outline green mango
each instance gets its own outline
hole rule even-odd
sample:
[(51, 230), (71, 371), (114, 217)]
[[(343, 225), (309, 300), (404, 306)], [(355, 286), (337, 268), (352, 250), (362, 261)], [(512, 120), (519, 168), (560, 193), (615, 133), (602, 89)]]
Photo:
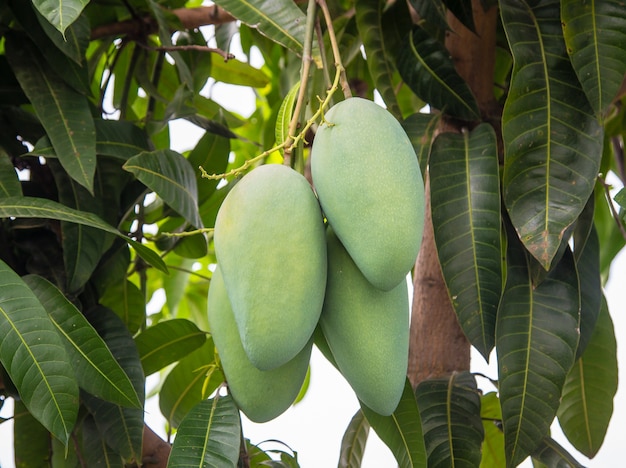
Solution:
[(424, 220), (424, 186), (416, 154), (408, 137), (397, 120), (387, 111), (373, 102), (355, 97), (341, 102), (331, 108), (316, 133), (312, 148), (311, 167), (312, 179), (324, 213), (337, 235), (367, 279), (380, 290), (391, 290), (404, 281), (415, 262), (421, 242)]
[(335, 234), (329, 228), (327, 237), (328, 247), (328, 280), (324, 306), (320, 321), (321, 328), (331, 354), (338, 368), (363, 403), (374, 411), (382, 415), (390, 415), (396, 408), (403, 392), (408, 364), (409, 332), (409, 304), (407, 282), (403, 282), (390, 291), (383, 291), (372, 286), (358, 268)]
[(327, 273), (326, 246), (322, 214), (316, 197), (309, 183), (301, 174), (284, 165), (265, 165), (254, 169), (237, 182), (225, 199), (217, 215), (214, 234), (215, 253), (222, 272), (243, 346), (251, 362), (261, 370), (274, 369), (293, 359), (309, 341), (321, 314)]
[(258, 370), (249, 360), (243, 348), (236, 325), (232, 308), (225, 287), (221, 272), (218, 267), (213, 274), (208, 296), (208, 317), (211, 333), (220, 358), (222, 368), (231, 394), (238, 406), (250, 420), (260, 423), (274, 419), (290, 407), (298, 395), (306, 376), (312, 348), (312, 338), (300, 351), (294, 359), (275, 369), (267, 371)]

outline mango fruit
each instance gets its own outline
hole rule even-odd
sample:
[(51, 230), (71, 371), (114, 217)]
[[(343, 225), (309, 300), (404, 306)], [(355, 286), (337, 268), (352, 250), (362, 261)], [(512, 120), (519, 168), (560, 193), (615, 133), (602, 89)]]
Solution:
[(321, 329), (337, 367), (363, 403), (374, 411), (382, 415), (389, 415), (396, 409), (404, 389), (408, 363), (409, 333), (409, 307), (407, 282), (403, 281), (390, 291), (383, 291), (375, 287), (366, 279), (332, 230), (328, 229), (327, 239), (328, 259), (328, 280), (325, 300), (320, 322)]
[(235, 184), (220, 207), (215, 223), (214, 240), (215, 252), (233, 310), (242, 343), (248, 358), (260, 371), (278, 368), (294, 358), (308, 343), (319, 319), (323, 303), (327, 269), (326, 246), (323, 219), (318, 201), (309, 183), (301, 174), (284, 165), (265, 165), (254, 169)]
[(386, 110), (371, 101), (354, 97), (338, 103), (328, 111), (315, 136), (312, 148), (311, 164), (312, 180), (326, 218), (360, 270), (373, 285), (382, 290), (391, 290), (404, 281), (415, 262), (420, 246), (424, 220), (424, 186), (416, 154), (408, 137), (397, 120)]
[(233, 312), (225, 287), (220, 269), (218, 267), (213, 274), (208, 296), (208, 317), (210, 329), (231, 394), (237, 405), (250, 420), (260, 423), (271, 420), (283, 413), (294, 402), (305, 379), (312, 349), (312, 338), (293, 359), (281, 366), (269, 371), (261, 371), (250, 362), (242, 346)]

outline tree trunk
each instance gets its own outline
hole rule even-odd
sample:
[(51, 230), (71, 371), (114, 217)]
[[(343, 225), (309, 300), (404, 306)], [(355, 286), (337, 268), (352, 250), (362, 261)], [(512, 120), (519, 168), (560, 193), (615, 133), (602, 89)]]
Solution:
[[(411, 320), (411, 332), (408, 376), (414, 388), (423, 380), (443, 376), (452, 372), (470, 370), (470, 345), (459, 325), (444, 282), (437, 254), (430, 211), (430, 189), (427, 175), (426, 180), (426, 214), (424, 235), (414, 274), (414, 291)], [(452, 15), (448, 12), (448, 21), (452, 30), (446, 34), (446, 46), (455, 63), (458, 72), (466, 81), (476, 97), (483, 118), (491, 122), (497, 121), (498, 107), (493, 95), (493, 81), (495, 58), (495, 40), (497, 20), (497, 8), (493, 7), (486, 11), (482, 9), (480, 0), (472, 0), (476, 34), (467, 29)], [(460, 131), (461, 124), (444, 120), (438, 131)]]

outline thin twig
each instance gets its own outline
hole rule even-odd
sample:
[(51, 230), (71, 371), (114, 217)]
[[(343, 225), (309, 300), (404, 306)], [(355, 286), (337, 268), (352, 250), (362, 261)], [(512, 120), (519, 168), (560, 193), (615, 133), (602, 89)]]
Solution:
[(598, 179), (602, 185), (604, 190), (605, 197), (609, 206), (610, 210), (615, 221), (622, 236), (626, 239), (626, 229), (619, 215), (614, 206), (612, 199), (610, 195), (610, 187), (602, 177), (598, 175)]
[(335, 61), (335, 65), (340, 71), (340, 80), (345, 99), (351, 97), (352, 95), (342, 62), (339, 48), (333, 26), (331, 15), (325, 0), (316, 0), (322, 10), (327, 27), (333, 55)]
[(138, 45), (145, 49), (153, 51), (169, 52), (186, 51), (193, 50), (201, 52), (210, 53), (215, 53), (223, 57), (225, 62), (235, 58), (235, 55), (227, 52), (219, 48), (214, 48), (212, 47), (194, 44), (188, 45), (160, 46), (150, 46), (141, 42), (137, 42)]

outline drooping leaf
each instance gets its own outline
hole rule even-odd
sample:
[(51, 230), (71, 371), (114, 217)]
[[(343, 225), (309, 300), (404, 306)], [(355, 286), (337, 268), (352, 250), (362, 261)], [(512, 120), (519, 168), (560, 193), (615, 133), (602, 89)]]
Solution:
[(79, 17), (83, 9), (89, 2), (89, 0), (31, 0), (40, 13), (57, 29), (62, 33)]
[(123, 277), (122, 280), (112, 284), (106, 289), (100, 298), (100, 304), (112, 310), (124, 323), (131, 333), (136, 333), (144, 323), (146, 311), (145, 298), (144, 296), (136, 285)]
[[(290, 0), (265, 0), (254, 2), (247, 0), (219, 0), (215, 3), (252, 28), (255, 28), (265, 36), (298, 54), (302, 54), (304, 43), (306, 18), (303, 12)], [(319, 66), (321, 62), (319, 47), (314, 45), (312, 58)]]
[(62, 221), (72, 222), (97, 228), (103, 231), (111, 233), (126, 240), (147, 263), (164, 272), (167, 272), (167, 268), (158, 254), (144, 245), (122, 234), (116, 229), (103, 221), (98, 217), (93, 214), (72, 209), (54, 201), (46, 199), (31, 197), (8, 197), (0, 200), (0, 218), (7, 218), (11, 217), (22, 218), (33, 218), (56, 219)]
[(563, 33), (572, 64), (583, 89), (597, 116), (601, 118), (605, 117), (611, 103), (615, 98), (626, 73), (626, 11), (623, 4), (618, 0), (609, 0), (586, 2), (571, 0), (563, 0), (561, 4), (561, 14)]
[(545, 437), (541, 442), (538, 449), (532, 454), (532, 458), (550, 468), (584, 468), (568, 451), (550, 437)]
[(352, 418), (342, 438), (338, 468), (360, 468), (364, 454), (368, 436), (369, 434), (370, 426), (362, 410), (359, 409)]
[(0, 198), (12, 197), (18, 197), (22, 196), (22, 189), (15, 169), (8, 156), (3, 149), (0, 149)]
[(508, 231), (507, 270), (507, 280), (498, 312), (496, 327), (496, 346), (498, 362), (499, 390), (503, 418), (507, 467), (516, 466), (538, 447), (539, 442), (548, 434), (551, 422), (556, 414), (566, 376), (572, 366), (577, 345), (580, 302), (578, 281), (572, 253), (568, 248), (561, 260), (540, 284), (533, 284), (528, 263), (533, 260), (529, 257), (511, 227)]
[(424, 433), (424, 439), (428, 456), (428, 466), (471, 466), (476, 467), (480, 464), (481, 456), (481, 446), (484, 436), (480, 410), (480, 397), (474, 377), (468, 372), (453, 374), (447, 378), (430, 379), (420, 382), (416, 389), (416, 396)]
[(239, 411), (230, 395), (202, 401), (192, 408), (180, 425), (168, 461), (168, 468), (183, 467), (196, 467), (201, 468), (205, 466), (236, 467), (239, 458), (241, 434)]
[(198, 198), (196, 177), (193, 169), (187, 160), (182, 155), (171, 150), (158, 150), (153, 152), (143, 152), (131, 158), (124, 164), (123, 168), (132, 173), (142, 182), (156, 193), (170, 206), (187, 220), (190, 224), (198, 228), (203, 227), (197, 208)]
[(33, 106), (55, 149), (61, 163), (71, 177), (93, 194), (93, 178), (96, 167), (96, 147), (95, 128), (91, 114), (88, 99), (71, 88), (48, 66), (34, 44), (25, 37), (7, 33), (5, 46), (6, 54), (20, 84)]
[(389, 416), (382, 416), (378, 414), (361, 404), (361, 408), (371, 426), (380, 438), (389, 448), (398, 462), (400, 468), (414, 468), (427, 466), (427, 457), (419, 412), (411, 384), (407, 379), (404, 391), (397, 409)]
[(561, 427), (568, 439), (576, 449), (590, 458), (594, 457), (602, 445), (613, 410), (613, 401), (617, 390), (618, 376), (615, 330), (604, 298), (593, 334), (583, 355), (576, 361), (565, 382), (561, 404), (557, 413)]
[[(85, 392), (81, 392), (82, 399), (94, 419), (100, 433), (109, 446), (129, 463), (141, 460), (141, 450), (143, 437), (144, 419), (144, 412), (143, 407), (136, 408), (124, 407), (97, 398)], [(98, 306), (85, 312), (85, 316), (104, 341), (121, 367), (129, 378), (139, 399), (143, 403), (145, 396), (145, 380), (133, 338), (124, 324), (114, 312), (102, 306)]]
[(417, 25), (405, 41), (397, 60), (397, 69), (404, 80), (417, 96), (435, 108), (452, 116), (471, 121), (476, 120), (480, 114), (476, 101), (469, 87), (456, 71), (453, 62), (445, 48), (435, 39)]
[(432, 218), (437, 249), (442, 270), (460, 325), (470, 341), (487, 361), (495, 342), (495, 325), (502, 284), (501, 257), (501, 227), (498, 154), (495, 132), (489, 124), (481, 124), (471, 132), (465, 131), (461, 134), (441, 133), (434, 141), (430, 158), (430, 174)]
[(433, 135), (440, 120), (440, 115), (434, 114), (414, 113), (401, 122), (402, 126), (411, 142), (418, 158), (422, 175), (425, 177), (430, 155)]
[(108, 401), (122, 405), (140, 407), (141, 403), (130, 381), (111, 353), (105, 343), (76, 307), (51, 283), (44, 278), (34, 275), (27, 275), (23, 279), (37, 297), (47, 312), (62, 338), (79, 386), (93, 395)]
[(51, 435), (47, 429), (30, 413), (22, 401), (18, 399), (14, 400), (13, 434), (13, 441), (14, 459), (16, 468), (41, 467), (48, 466), (50, 451)]
[(89, 415), (84, 418), (81, 426), (82, 430), (82, 442), (83, 447), (82, 456), (86, 466), (104, 466), (107, 468), (124, 468), (124, 464), (121, 456), (113, 451), (106, 443), (103, 437), (100, 433), (92, 416)]
[(503, 182), (503, 198), (512, 221), (524, 245), (547, 271), (560, 245), (564, 231), (573, 223), (584, 207), (593, 189), (593, 183), (598, 172), (602, 151), (602, 129), (593, 115), (572, 68), (565, 48), (559, 16), (559, 0), (548, 0), (529, 6), (525, 1), (505, 0), (500, 3), (503, 22), (514, 60), (510, 89), (502, 115), (502, 127), (505, 155)]
[(502, 417), (499, 399), (496, 392), (489, 392), (481, 397), (481, 418), (483, 419), (484, 437), (482, 448), (482, 455), (480, 468), (500, 468), (506, 465), (506, 459), (504, 447), (504, 435), (502, 429)]
[(224, 380), (222, 373), (216, 368), (213, 339), (206, 341), (204, 345), (181, 360), (166, 377), (159, 396), (159, 405), (162, 413), (173, 427), (178, 427), (184, 418), (195, 405), (209, 397)]
[(367, 58), (367, 65), (376, 88), (379, 92), (389, 111), (398, 119), (402, 116), (396, 98), (393, 82), (393, 76), (395, 69), (393, 62), (393, 55), (385, 41), (382, 25), (383, 3), (378, 0), (359, 0), (355, 2), (356, 22)]
[(44, 308), (26, 284), (10, 267), (0, 260), (0, 335), (2, 339), (0, 350), (0, 360), (18, 391), (22, 400), (32, 415), (62, 442), (67, 443), (76, 420), (78, 411), (78, 387), (75, 376), (62, 341)]
[(201, 346), (206, 342), (206, 333), (202, 331), (191, 321), (179, 318), (160, 322), (140, 333), (135, 340), (145, 375), (149, 375), (184, 357)]

